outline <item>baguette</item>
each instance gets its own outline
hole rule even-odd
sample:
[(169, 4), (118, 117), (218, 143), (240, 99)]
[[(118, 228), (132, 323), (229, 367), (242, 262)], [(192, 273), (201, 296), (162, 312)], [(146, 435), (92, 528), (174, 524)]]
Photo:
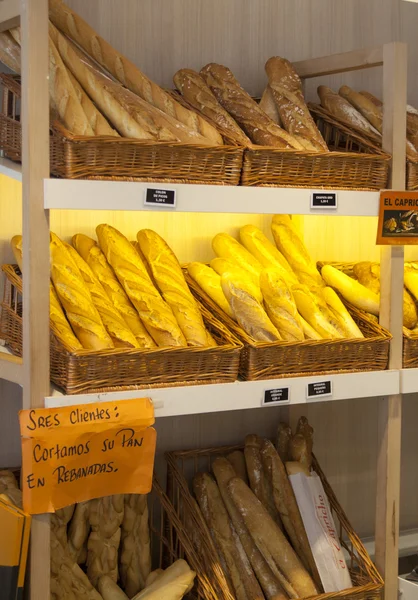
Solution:
[(281, 339), (280, 334), (271, 322), (263, 307), (257, 299), (246, 290), (246, 282), (238, 277), (225, 272), (221, 279), (222, 288), (237, 321), (247, 334), (256, 341), (265, 342), (273, 342)]
[(132, 303), (135, 307), (146, 329), (158, 346), (186, 346), (187, 342), (182, 333), (171, 309), (161, 296), (153, 284), (139, 255), (127, 239), (118, 231), (109, 225), (101, 224), (96, 229), (100, 246), (107, 260), (114, 270), (116, 275)]
[(138, 314), (118, 280), (113, 270), (110, 266), (100, 248), (94, 240), (82, 234), (77, 234), (72, 237), (72, 242), (77, 251), (89, 266), (99, 281), (106, 293), (111, 303), (122, 316), (129, 328), (133, 333), (140, 348), (152, 348), (157, 346), (146, 330)]
[(233, 468), (236, 476), (240, 477), (248, 486), (248, 476), (246, 467), (245, 456), (242, 451), (236, 450), (227, 455), (227, 459)]
[(305, 339), (318, 340), (322, 339), (321, 335), (300, 315), (300, 320), (305, 338)]
[(103, 600), (129, 600), (129, 598), (119, 586), (107, 575), (103, 575), (103, 576), (99, 578), (97, 585), (98, 590), (102, 596)]
[(275, 574), (279, 576), (281, 584), (290, 598), (303, 598), (319, 594), (317, 588), (282, 532), (263, 506), (241, 479), (233, 477), (228, 485), (228, 490), (246, 525), (258, 548)]
[(292, 432), (290, 427), (286, 423), (280, 422), (278, 426), (277, 432), (276, 447), (278, 454), (282, 462), (284, 463), (288, 460), (289, 456), (289, 443), (292, 436)]
[(366, 91), (361, 91), (360, 94), (369, 100), (377, 107), (383, 107), (383, 102), (376, 97), (372, 94)]
[(21, 50), (19, 44), (15, 40), (10, 34), (9, 32), (0, 32), (0, 61), (10, 69), (19, 75), (21, 72)]
[(346, 338), (364, 338), (363, 334), (355, 322), (334, 290), (329, 287), (325, 287), (322, 292), (326, 301), (328, 308), (334, 316), (339, 322), (343, 329)]
[(248, 146), (252, 143), (236, 122), (226, 110), (222, 107), (201, 76), (196, 72), (190, 69), (182, 69), (177, 71), (173, 78), (174, 83), (179, 91), (188, 103), (213, 122), (226, 134), (240, 144), (244, 146)]
[(109, 299), (103, 287), (86, 262), (81, 257), (73, 247), (68, 244), (64, 244), (66, 248), (80, 272), (86, 285), (90, 292), (93, 303), (97, 309), (104, 325), (115, 347), (126, 348), (139, 348), (138, 342), (121, 315), (113, 305), (109, 303)]
[(54, 43), (50, 36), (49, 41), (49, 87), (51, 103), (56, 109), (61, 120), (70, 132), (76, 135), (89, 136), (93, 136), (94, 132), (81, 105), (80, 101), (71, 82), (66, 68)]
[(96, 107), (89, 97), (85, 92), (72, 73), (67, 68), (67, 72), (78, 99), (84, 111), (93, 131), (96, 136), (109, 135), (115, 137), (119, 137), (119, 135), (109, 124), (103, 115)]
[(218, 257), (225, 258), (238, 266), (248, 272), (256, 285), (259, 286), (259, 278), (262, 268), (260, 262), (237, 241), (231, 236), (225, 233), (219, 233), (212, 239), (212, 246), (213, 250)]
[(290, 540), (295, 551), (305, 568), (313, 578), (319, 590), (321, 585), (315, 562), (303, 522), (293, 490), (292, 486), (288, 478), (285, 467), (273, 445), (269, 440), (264, 440), (261, 452), (264, 467), (272, 482), (274, 502), (279, 513), (285, 530)]
[(294, 286), (292, 290), (294, 299), (299, 312), (314, 330), (318, 332), (323, 339), (338, 339), (344, 337), (340, 330), (340, 325), (329, 311), (325, 304), (324, 306), (319, 296), (312, 293), (306, 286), (301, 285), (299, 286)]
[(124, 590), (130, 599), (147, 585), (147, 580), (151, 572), (151, 562), (149, 520), (148, 508), (146, 495), (133, 494), (129, 494), (124, 496), (124, 514), (121, 526), (121, 542), (119, 558), (120, 573), (120, 577)]
[(196, 573), (192, 571), (186, 561), (179, 559), (172, 564), (149, 586), (148, 586), (131, 600), (181, 600), (193, 584)]
[(272, 322), (276, 327), (283, 340), (288, 341), (296, 342), (304, 340), (304, 335), (300, 318), (292, 292), (286, 281), (275, 268), (271, 268), (262, 270), (260, 280), (261, 290), (263, 295), (266, 311)]
[(74, 332), (84, 348), (97, 350), (113, 348), (114, 345), (103, 324), (96, 307), (94, 306), (90, 292), (86, 285), (80, 272), (64, 245), (55, 234), (51, 233), (50, 249), (51, 259), (51, 275), (55, 289), (69, 321)]
[(164, 570), (162, 569), (157, 569), (153, 571), (148, 575), (148, 576), (145, 583), (145, 587), (147, 587), (149, 586), (157, 580), (164, 572)]
[(301, 80), (288, 60), (278, 57), (271, 57), (266, 63), (265, 68), (269, 81), (269, 85), (272, 91), (273, 97), (280, 115), (280, 119), (283, 127), (301, 143), (306, 150), (317, 152), (329, 152), (328, 148), (313, 120), (303, 97)]
[(356, 281), (330, 265), (324, 265), (321, 270), (321, 274), (328, 286), (332, 287), (338, 291), (346, 300), (355, 306), (365, 311), (377, 316), (379, 315), (379, 296)]
[(349, 127), (353, 127), (352, 126), (381, 143), (381, 136), (378, 130), (370, 124), (368, 120), (346, 100), (341, 96), (328, 87), (322, 85), (318, 87), (318, 93), (322, 106), (327, 110), (335, 117), (345, 123)]
[(296, 433), (291, 439), (289, 445), (289, 452), (291, 460), (292, 461), (300, 463), (306, 471), (310, 471), (312, 462), (312, 450), (311, 441), (302, 433)]
[(307, 453), (307, 459), (308, 469), (311, 469), (313, 457), (312, 453), (313, 449), (313, 435), (314, 431), (312, 427), (310, 426), (308, 421), (306, 417), (301, 416), (298, 421), (296, 433), (303, 435), (306, 441)]
[(224, 258), (218, 257), (209, 262), (211, 267), (219, 276), (226, 274), (239, 278), (244, 289), (251, 295), (255, 297), (260, 304), (264, 301), (259, 282), (259, 277), (253, 276), (251, 273), (240, 266), (232, 260)]
[(252, 225), (246, 225), (241, 228), (239, 233), (241, 243), (259, 262), (265, 268), (273, 267), (278, 270), (285, 279), (290, 285), (299, 283), (290, 265), (284, 256), (277, 248), (263, 233), (260, 229)]
[(256, 545), (244, 523), (240, 514), (233, 502), (228, 490), (228, 483), (237, 475), (231, 464), (227, 459), (220, 457), (213, 462), (212, 468), (219, 488), (219, 490), (233, 525), (251, 565), (264, 593), (267, 600), (284, 600), (287, 598), (282, 589)]
[(194, 262), (188, 265), (187, 269), (190, 276), (215, 303), (230, 317), (234, 318), (232, 310), (228, 302), (222, 289), (220, 275), (212, 268), (202, 263)]
[(237, 600), (261, 600), (262, 593), (236, 531), (232, 524), (217, 485), (211, 476), (206, 473), (198, 473), (193, 480), (193, 489), (212, 536), (226, 566), (235, 596)]
[(302, 473), (308, 477), (311, 475), (310, 470), (299, 462), (297, 461), (289, 461), (285, 463), (286, 471), (288, 475), (288, 476), (295, 475), (301, 473)]
[(361, 113), (377, 131), (381, 134), (383, 125), (383, 112), (382, 107), (377, 107), (375, 103), (368, 98), (353, 90), (348, 86), (344, 85), (339, 90), (339, 95), (353, 105), (355, 109)]
[(246, 436), (245, 443), (244, 453), (250, 486), (255, 495), (263, 505), (277, 524), (282, 527), (280, 516), (274, 501), (272, 483), (263, 465), (261, 450), (263, 445), (263, 439), (256, 435), (251, 434)]
[(188, 345), (204, 347), (208, 344), (207, 334), (199, 307), (186, 282), (180, 265), (173, 251), (157, 233), (147, 228), (138, 232), (137, 239), (140, 248), (151, 270), (153, 278), (157, 285), (164, 299), (171, 308), (182, 332), (187, 341)]
[(299, 150), (303, 150), (303, 145), (279, 126), (268, 116), (242, 87), (228, 68), (218, 64), (210, 63), (203, 68), (200, 73), (206, 83), (222, 106), (237, 122), (254, 144), (279, 148), (291, 148)]
[(166, 92), (142, 73), (134, 64), (116, 50), (102, 38), (78, 15), (60, 0), (49, 0), (49, 14), (51, 20), (57, 28), (70, 37), (90, 56), (128, 89), (163, 112), (173, 117), (201, 136), (208, 139), (211, 143), (216, 145), (222, 143), (222, 138), (213, 126), (200, 116), (184, 107), (173, 99), (171, 95)]
[(279, 112), (275, 102), (271, 87), (267, 85), (264, 91), (260, 101), (259, 106), (276, 124), (280, 126), (282, 125)]
[(281, 253), (284, 255), (298, 279), (300, 283), (304, 284), (311, 288), (323, 287), (324, 283), (304, 244), (298, 234), (291, 221), (290, 217), (286, 215), (273, 215), (271, 229), (276, 245)]

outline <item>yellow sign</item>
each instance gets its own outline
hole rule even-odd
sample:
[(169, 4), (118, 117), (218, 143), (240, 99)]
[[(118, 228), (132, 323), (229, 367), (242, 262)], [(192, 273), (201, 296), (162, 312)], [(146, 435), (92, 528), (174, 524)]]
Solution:
[(380, 192), (380, 199), (379, 218), (376, 244), (380, 245), (407, 245), (418, 244), (418, 192), (398, 191), (389, 190)]
[(22, 466), (23, 470), (22, 485), (24, 510), (31, 514), (51, 512), (74, 503), (112, 494), (147, 493), (151, 490), (156, 443), (156, 430), (151, 427), (155, 421), (153, 404), (149, 398), (99, 403), (48, 409), (21, 410), (19, 415), (22, 444)]

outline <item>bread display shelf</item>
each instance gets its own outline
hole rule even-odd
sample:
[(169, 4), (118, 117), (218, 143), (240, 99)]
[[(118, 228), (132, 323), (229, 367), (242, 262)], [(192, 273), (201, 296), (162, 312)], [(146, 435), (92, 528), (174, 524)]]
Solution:
[[(209, 382), (214, 383), (233, 381), (237, 378), (241, 343), (215, 318), (205, 308), (201, 306), (205, 324), (219, 345), (212, 348), (163, 348), (144, 350), (111, 349), (98, 351), (86, 350), (69, 351), (54, 334), (54, 328), (51, 324), (51, 346), (50, 359), (51, 381), (64, 390), (66, 394), (113, 391), (129, 389), (134, 390), (141, 386), (190, 385)], [(6, 276), (4, 295), (1, 307), (0, 329), (2, 338), (15, 354), (22, 357), (22, 281), (18, 265), (4, 265), (2, 269)]]
[[(418, 334), (413, 332), (405, 327), (403, 327), (403, 346), (402, 365), (403, 369), (414, 368), (418, 368)], [(319, 265), (330, 264), (351, 277), (355, 278), (353, 272), (353, 267), (355, 263), (350, 263), (333, 262), (329, 263), (318, 263)]]
[[(242, 445), (216, 448), (171, 452), (165, 454), (168, 465), (168, 487), (167, 492), (176, 513), (186, 531), (192, 528), (194, 535), (192, 541), (198, 552), (198, 563), (191, 562), (191, 568), (198, 568), (204, 572), (216, 590), (216, 595), (203, 595), (204, 600), (233, 600), (228, 589), (224, 573), (219, 567), (219, 559), (208, 539), (207, 527), (199, 508), (190, 491), (189, 483), (197, 472), (210, 469), (214, 459), (221, 455), (226, 455), (235, 450), (242, 449)], [(325, 594), (311, 597), (316, 599), (339, 600), (377, 600), (383, 597), (383, 581), (340, 505), (315, 457), (312, 467), (320, 477), (328, 498), (340, 539), (344, 548), (349, 555), (348, 566), (355, 587), (339, 592)]]
[[(55, 123), (51, 129), (50, 144), (50, 162), (51, 174), (58, 177), (73, 179), (83, 178), (88, 179), (177, 182), (182, 183), (207, 183), (223, 185), (237, 185), (239, 182), (244, 149), (233, 142), (226, 140), (226, 144), (221, 146), (201, 146), (192, 144), (159, 142), (101, 136), (92, 137), (72, 135), (62, 125)], [(0, 74), (3, 91), (2, 111), (0, 115), (0, 147), (8, 158), (21, 162), (22, 156), (22, 130), (16, 107), (21, 98), (20, 77), (10, 75)]]
[(222, 321), (225, 325), (244, 345), (241, 355), (239, 375), (246, 380), (253, 380), (283, 377), (287, 375), (303, 376), (307, 374), (385, 370), (388, 365), (391, 334), (369, 318), (366, 314), (345, 303), (355, 321), (364, 335), (364, 339), (330, 340), (306, 340), (302, 342), (278, 342), (268, 343), (255, 341), (232, 319), (217, 306), (212, 300), (187, 274), (186, 280), (196, 296), (209, 311)]

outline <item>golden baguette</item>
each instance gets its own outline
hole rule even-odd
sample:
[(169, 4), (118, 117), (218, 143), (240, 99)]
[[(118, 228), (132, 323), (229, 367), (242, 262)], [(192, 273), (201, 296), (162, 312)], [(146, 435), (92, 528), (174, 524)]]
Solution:
[(321, 335), (299, 314), (301, 324), (305, 339), (318, 340), (323, 339)]
[(325, 304), (325, 307), (320, 298), (309, 290), (307, 286), (300, 285), (292, 287), (293, 296), (295, 300), (298, 311), (309, 324), (316, 331), (325, 339), (335, 339), (342, 338), (343, 334), (339, 331), (340, 327), (338, 322), (330, 313)]
[(94, 304), (98, 311), (104, 325), (115, 347), (126, 348), (138, 348), (139, 346), (134, 335), (121, 315), (115, 307), (109, 301), (109, 299), (103, 287), (88, 265), (73, 247), (68, 244), (64, 245), (77, 266), (90, 293)]
[(157, 346), (146, 330), (138, 314), (118, 280), (113, 270), (107, 261), (105, 256), (95, 241), (91, 238), (82, 234), (77, 234), (72, 237), (72, 242), (77, 251), (89, 266), (101, 284), (107, 295), (111, 303), (121, 315), (138, 342), (139, 347), (144, 348), (152, 348)]
[(226, 314), (232, 318), (234, 318), (232, 310), (228, 302), (222, 289), (220, 275), (212, 268), (202, 263), (194, 262), (188, 265), (187, 269), (190, 276), (202, 289)]
[(282, 125), (280, 117), (273, 95), (271, 87), (267, 85), (263, 93), (260, 101), (259, 106), (274, 122), (280, 126)]
[(55, 325), (54, 333), (67, 348), (72, 351), (77, 350), (81, 350), (83, 347), (74, 334), (62, 308), (52, 283), (50, 281), (50, 321)]
[(118, 52), (107, 42), (95, 32), (93, 28), (76, 13), (60, 0), (49, 0), (49, 15), (52, 22), (64, 33), (75, 41), (81, 48), (124, 86), (152, 105), (176, 119), (201, 136), (208, 139), (211, 144), (219, 145), (223, 143), (222, 138), (216, 129), (203, 118), (180, 104), (169, 94), (148, 78), (130, 61), (124, 56)]
[(11, 246), (14, 257), (18, 265), (21, 272), (23, 273), (23, 248), (22, 244), (23, 240), (22, 235), (14, 235), (11, 240)]
[(51, 276), (56, 292), (74, 332), (84, 348), (97, 350), (113, 348), (114, 345), (103, 324), (99, 314), (93, 303), (90, 292), (86, 285), (80, 272), (61, 240), (55, 234), (50, 233)]
[(52, 106), (56, 108), (61, 120), (69, 131), (76, 135), (89, 136), (93, 136), (94, 132), (81, 105), (80, 101), (70, 80), (67, 70), (57, 49), (50, 36), (49, 41), (49, 89)]
[(245, 523), (258, 548), (268, 562), (270, 567), (290, 598), (304, 598), (319, 594), (316, 586), (279, 527), (253, 493), (240, 478), (232, 478), (228, 484), (228, 489), (233, 501)]
[(275, 268), (264, 269), (261, 274), (260, 279), (261, 290), (263, 295), (266, 311), (272, 322), (276, 327), (284, 341), (304, 341), (304, 335), (300, 318), (292, 292), (286, 281)]
[(379, 296), (347, 275), (330, 265), (324, 265), (321, 270), (322, 276), (328, 286), (332, 287), (336, 290), (349, 302), (360, 309), (378, 316), (379, 314)]
[(272, 223), (271, 227), (274, 239), (277, 246), (280, 251), (286, 258), (298, 279), (300, 283), (304, 284), (310, 287), (324, 286), (322, 279), (304, 244), (295, 229), (289, 216), (285, 215), (274, 215), (272, 219)]
[(239, 267), (249, 272), (255, 283), (259, 286), (259, 276), (263, 267), (255, 257), (230, 235), (225, 233), (220, 233), (215, 236), (212, 241), (212, 247), (215, 253), (219, 257), (224, 258), (234, 263)]
[(220, 277), (228, 272), (231, 275), (238, 277), (243, 285), (245, 284), (245, 288), (248, 293), (252, 295), (261, 303), (263, 302), (263, 296), (260, 288), (259, 277), (255, 278), (252, 274), (231, 260), (218, 257), (211, 260), (210, 265)]
[(171, 308), (182, 332), (190, 346), (197, 346), (204, 347), (208, 345), (206, 330), (199, 307), (187, 284), (181, 267), (173, 251), (157, 233), (148, 229), (137, 232), (137, 240), (140, 248), (151, 270), (153, 278), (162, 294), (164, 299)]
[(247, 334), (256, 341), (272, 342), (280, 340), (281, 338), (279, 333), (270, 320), (264, 309), (258, 300), (247, 291), (246, 286), (246, 282), (241, 280), (240, 278), (229, 273), (225, 273), (221, 278), (222, 288), (237, 321)]
[(325, 287), (322, 292), (329, 309), (341, 325), (347, 338), (364, 338), (363, 334), (355, 322), (334, 290), (329, 287)]
[(128, 240), (117, 230), (109, 225), (103, 224), (98, 226), (96, 230), (100, 246), (120, 282), (139, 315), (149, 334), (160, 347), (173, 346), (186, 346), (187, 344), (170, 307), (163, 299), (151, 280), (145, 266), (136, 250)]
[(288, 597), (284, 594), (283, 590), (271, 571), (266, 561), (260, 552), (246, 527), (238, 510), (234, 504), (228, 490), (228, 485), (231, 480), (238, 475), (235, 471), (230, 462), (225, 457), (219, 457), (213, 462), (212, 467), (219, 489), (221, 495), (235, 530), (257, 578), (263, 590), (267, 600), (284, 600)]
[(252, 225), (246, 225), (239, 230), (240, 240), (243, 245), (260, 263), (264, 268), (275, 267), (288, 282), (290, 284), (294, 284), (298, 283), (297, 278), (293, 272), (291, 267), (286, 259), (280, 251), (267, 238), (260, 229)]

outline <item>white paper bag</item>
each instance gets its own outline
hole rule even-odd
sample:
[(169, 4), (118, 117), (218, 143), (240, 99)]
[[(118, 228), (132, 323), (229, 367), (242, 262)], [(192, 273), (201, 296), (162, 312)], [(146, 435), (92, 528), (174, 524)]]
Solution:
[(293, 488), (317, 568), (325, 593), (339, 591), (352, 587), (352, 583), (327, 498), (320, 479), (316, 473), (312, 473), (310, 478), (303, 473), (288, 476)]

